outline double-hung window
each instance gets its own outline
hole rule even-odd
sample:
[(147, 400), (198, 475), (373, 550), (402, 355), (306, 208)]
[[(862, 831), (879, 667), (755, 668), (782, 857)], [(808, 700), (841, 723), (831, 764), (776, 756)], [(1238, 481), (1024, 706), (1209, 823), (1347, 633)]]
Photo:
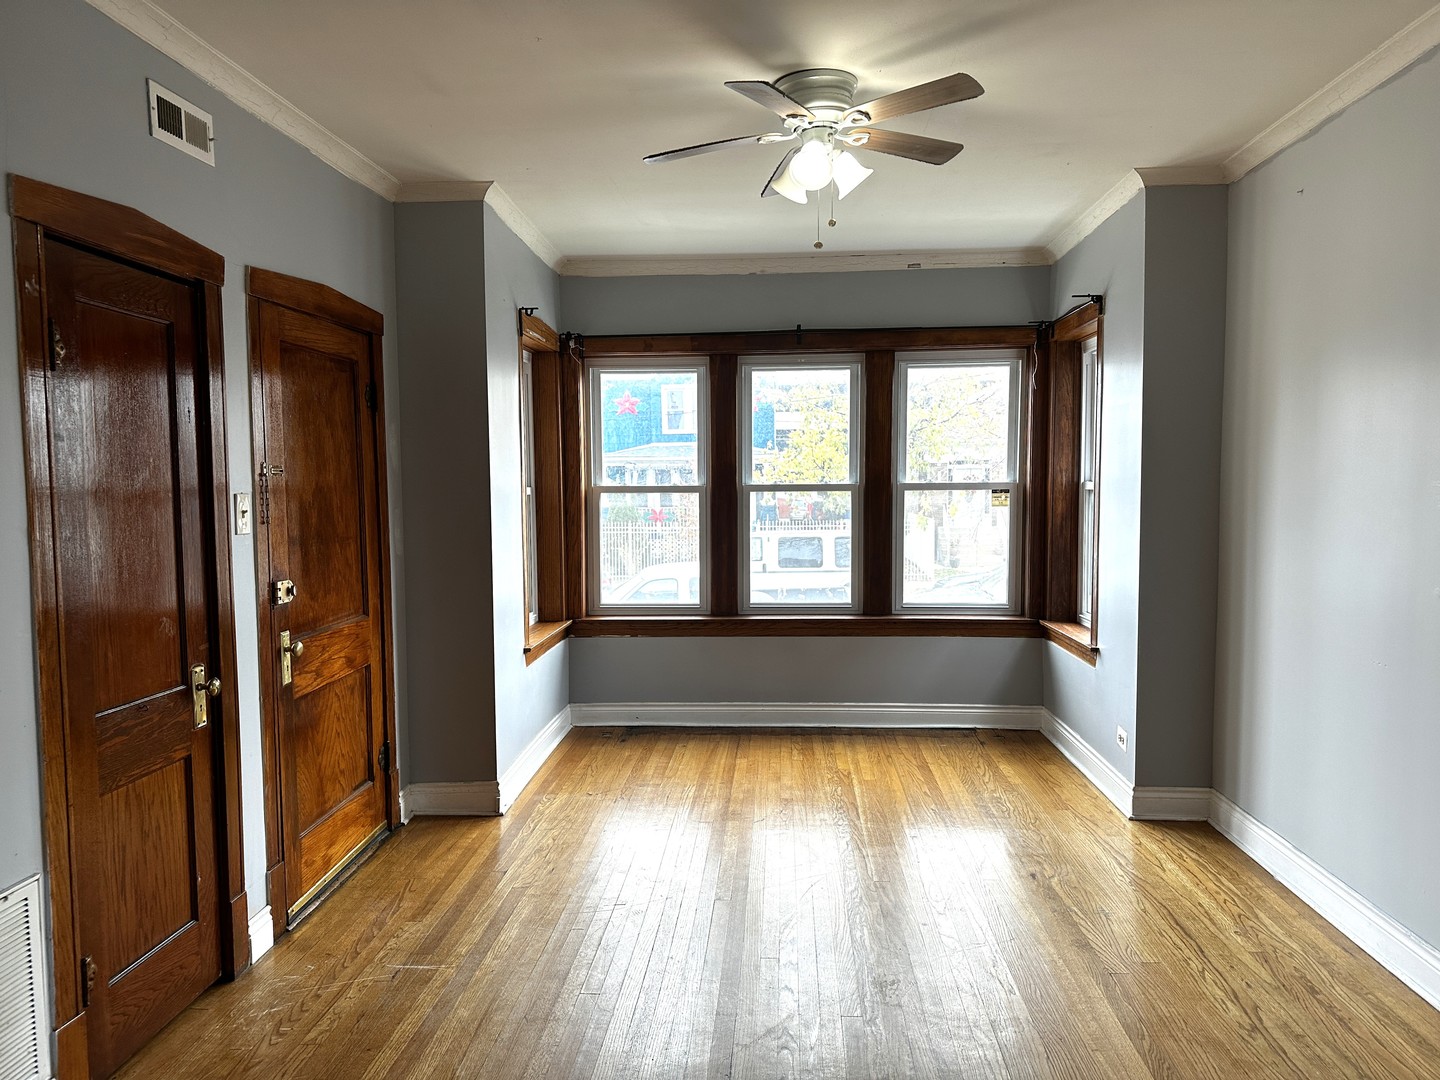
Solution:
[(1094, 594), (1097, 528), (1097, 476), (1099, 425), (1099, 387), (1098, 337), (1091, 337), (1081, 344), (1080, 425), (1080, 440), (1078, 466), (1079, 543), (1077, 585), (1077, 622), (1086, 627), (1091, 627)]
[(521, 352), (520, 373), (520, 425), (523, 509), (522, 524), (524, 548), (524, 588), (527, 626), (534, 626), (539, 620), (538, 560), (534, 428), (534, 358), (531, 350), (525, 349)]
[(863, 356), (820, 355), (816, 356), (742, 357), (740, 365), (741, 414), (740, 419), (741, 525), (744, 530), (741, 605), (747, 611), (811, 609), (846, 612), (858, 610), (860, 601), (852, 555), (858, 510), (860, 463), (858, 416)]
[(1020, 607), (1020, 551), (1021, 375), (1025, 357), (1021, 351), (952, 350), (897, 354), (897, 427), (894, 570), (899, 611), (936, 609), (997, 613), (1017, 612)]
[(588, 380), (589, 452), (590, 474), (588, 514), (590, 608), (600, 612), (706, 611), (708, 605), (707, 366), (704, 359), (683, 359), (661, 364), (649, 360), (620, 358), (590, 365)]

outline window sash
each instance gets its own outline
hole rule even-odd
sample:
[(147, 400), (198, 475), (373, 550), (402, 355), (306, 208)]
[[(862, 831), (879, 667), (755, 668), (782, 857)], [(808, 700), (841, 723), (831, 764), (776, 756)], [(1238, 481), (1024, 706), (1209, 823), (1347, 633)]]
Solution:
[[(859, 480), (863, 470), (863, 356), (854, 354), (821, 354), (786, 356), (747, 355), (739, 358), (737, 427), (740, 446), (738, 461), (740, 499), (737, 516), (740, 560), (738, 610), (747, 613), (818, 613), (850, 614), (862, 610), (863, 601), (859, 567), (863, 565), (861, 485)], [(849, 431), (848, 475), (844, 481), (779, 483), (754, 483), (753, 376), (757, 370), (843, 370), (848, 373), (849, 393), (848, 427)], [(787, 492), (848, 493), (850, 497), (850, 565), (845, 569), (849, 576), (850, 602), (796, 601), (754, 601), (753, 573), (751, 508), (754, 496)], [(831, 530), (815, 530), (823, 535)]]
[[(586, 527), (587, 611), (598, 614), (702, 614), (708, 612), (710, 586), (708, 469), (709, 435), (708, 358), (684, 357), (657, 361), (626, 357), (586, 361), (586, 401), (589, 412), (588, 465), (589, 482), (586, 493)], [(606, 495), (659, 496), (668, 494), (695, 495), (697, 506), (697, 599), (690, 603), (616, 603), (603, 601), (601, 593), (600, 509)], [(608, 484), (604, 482), (604, 416), (601, 398), (602, 375), (650, 377), (673, 375), (695, 375), (696, 386), (695, 484)]]
[[(894, 407), (894, 503), (891, 535), (892, 609), (895, 613), (1019, 614), (1023, 606), (1025, 505), (1023, 487), (1020, 480), (1025, 448), (1023, 439), (1025, 404), (1021, 383), (1026, 354), (1018, 350), (966, 350), (896, 353)], [(996, 604), (929, 604), (905, 600), (905, 509), (907, 492), (1005, 491), (1009, 496), (1008, 577), (1005, 602)], [(919, 367), (1009, 367), (1006, 445), (1008, 473), (1004, 479), (987, 481), (907, 481), (909, 420), (909, 372)]]
[(538, 548), (535, 482), (533, 366), (533, 353), (523, 349), (520, 368), (520, 429), (522, 468), (522, 520), (525, 600), (527, 624), (532, 626), (539, 621)]
[(1081, 344), (1081, 406), (1078, 512), (1080, 516), (1077, 585), (1077, 622), (1088, 628), (1091, 622), (1095, 575), (1097, 512), (1095, 464), (1098, 456), (1098, 419), (1099, 391), (1098, 338), (1091, 337)]

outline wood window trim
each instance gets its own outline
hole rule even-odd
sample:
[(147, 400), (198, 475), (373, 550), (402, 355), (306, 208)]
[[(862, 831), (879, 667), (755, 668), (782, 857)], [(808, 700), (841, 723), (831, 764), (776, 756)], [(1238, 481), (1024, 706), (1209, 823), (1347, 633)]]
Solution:
[(1024, 616), (931, 615), (803, 614), (763, 614), (730, 616), (701, 615), (589, 616), (574, 621), (570, 631), (574, 637), (839, 637), (918, 636), (1036, 638), (1045, 636), (1040, 623)]
[(569, 636), (573, 624), (572, 620), (566, 620), (547, 622), (542, 621), (530, 624), (527, 628), (524, 650), (525, 662), (527, 666), (537, 660)]
[(48, 890), (47, 926), (54, 962), (54, 1023), (61, 1075), (79, 1075), (88, 1068), (88, 1037), (82, 997), (73, 854), (60, 665), (60, 603), (54, 525), (44, 493), (50, 490), (45, 380), (48, 352), (41, 280), (45, 237), (59, 237), (198, 285), (201, 309), (197, 314), (210, 393), (201, 446), (210, 475), (209, 527), (215, 539), (215, 567), (208, 586), (213, 590), (222, 691), (218, 701), (215, 782), (223, 816), (219, 921), (222, 975), (232, 978), (249, 966), (248, 901), (245, 890), (240, 774), (238, 670), (234, 623), (226, 433), (221, 287), (224, 280), (224, 257), (137, 210), (19, 176), (10, 177), (10, 195), (16, 287), (19, 366), (22, 378), (22, 425), (25, 435), (31, 565), (31, 596), (36, 649), (37, 702), (41, 744), (42, 822)]
[(1096, 339), (1097, 384), (1103, 377), (1103, 299), (1096, 296), (1054, 322), (1038, 347), (1044, 371), (1038, 409), (1043, 410), (1048, 470), (1045, 493), (1043, 602), (1039, 613), (1048, 639), (1093, 665), (1099, 650), (1099, 543), (1100, 467), (1098, 439), (1095, 454), (1095, 564), (1091, 569), (1091, 613), (1088, 627), (1078, 622), (1079, 544), (1079, 494), (1078, 489), (1082, 396), (1082, 344), (1089, 339)]
[(568, 547), (570, 506), (566, 480), (576, 425), (567, 422), (570, 405), (565, 387), (567, 367), (560, 334), (531, 312), (522, 309), (517, 312), (518, 360), (523, 363), (523, 353), (530, 353), (532, 399), (530, 409), (535, 498), (536, 622), (530, 623), (527, 610), (523, 649), (526, 665), (540, 658), (568, 635), (570, 624), (570, 589), (572, 573)]
[[(895, 614), (893, 558), (895, 353), (964, 348), (1025, 349), (1022, 377), (1026, 390), (1027, 444), (1036, 423), (1037, 327), (1029, 325), (922, 329), (789, 331), (597, 337), (575, 340), (583, 359), (657, 359), (708, 356), (711, 488), (711, 611), (707, 614), (593, 614), (582, 601), (572, 608), (571, 636), (933, 636), (1044, 637), (1038, 617), (1042, 609), (1044, 497), (1025, 499), (1028, 517), (1022, 531), (1026, 568), (1021, 584), (1020, 614)], [(739, 454), (737, 417), (740, 355), (780, 355), (823, 352), (864, 354), (864, 401), (860, 419), (866, 453), (861, 472), (861, 517), (855, 528), (864, 546), (864, 571), (858, 576), (859, 612), (842, 614), (761, 612), (739, 615)], [(1048, 467), (1028, 446), (1023, 485), (1029, 488), (1048, 474)], [(583, 509), (576, 515), (583, 553)]]
[(1098, 662), (1099, 648), (1091, 643), (1091, 628), (1078, 623), (1041, 620), (1040, 624), (1045, 638), (1093, 667)]

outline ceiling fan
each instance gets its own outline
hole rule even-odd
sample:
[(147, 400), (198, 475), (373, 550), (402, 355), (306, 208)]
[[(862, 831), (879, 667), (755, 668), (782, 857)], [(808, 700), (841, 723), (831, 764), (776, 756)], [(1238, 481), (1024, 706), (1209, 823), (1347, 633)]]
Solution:
[(840, 69), (818, 68), (792, 72), (771, 81), (729, 81), (725, 85), (782, 117), (785, 130), (710, 142), (651, 155), (643, 159), (646, 164), (682, 159), (738, 145), (800, 142), (781, 161), (761, 192), (762, 198), (777, 194), (797, 203), (807, 203), (809, 191), (819, 191), (833, 182), (841, 200), (872, 173), (849, 150), (863, 149), (938, 165), (948, 162), (963, 149), (963, 144), (875, 128), (872, 124), (980, 96), (984, 89), (968, 74), (958, 73), (859, 104), (852, 104), (857, 84), (856, 75)]

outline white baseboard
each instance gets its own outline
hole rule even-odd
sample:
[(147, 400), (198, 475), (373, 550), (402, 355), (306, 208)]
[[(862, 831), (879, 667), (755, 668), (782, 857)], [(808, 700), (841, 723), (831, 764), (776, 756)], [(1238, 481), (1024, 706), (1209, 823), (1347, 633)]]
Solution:
[(571, 713), (573, 707), (567, 706), (558, 713), (530, 742), (515, 761), (499, 778), (499, 813), (505, 813), (569, 732), (572, 726)]
[(580, 703), (570, 705), (570, 722), (575, 726), (730, 727), (776, 728), (785, 727), (897, 728), (989, 728), (1015, 730), (1040, 730), (1045, 711), (1042, 706), (853, 704), (849, 703), (745, 703), (628, 703), (606, 704)]
[(1419, 938), (1289, 842), (1218, 792), (1212, 792), (1211, 825), (1331, 924), (1433, 1006), (1440, 1010), (1440, 950)]
[(252, 965), (274, 946), (274, 927), (271, 907), (267, 905), (249, 919), (248, 927), (250, 942), (250, 960)]
[(498, 781), (477, 781), (473, 782), (446, 782), (412, 783), (402, 791), (402, 821), (408, 821), (416, 815), (444, 816), (497, 816), (500, 812), (500, 790)]
[(1046, 710), (1044, 714), (1041, 730), (1063, 755), (1083, 773), (1099, 791), (1103, 794), (1128, 818), (1133, 816), (1134, 785), (1106, 760), (1072, 728)]
[(1164, 821), (1209, 821), (1211, 814), (1212, 789), (1205, 787), (1135, 787), (1132, 793), (1130, 819), (1135, 820)]

